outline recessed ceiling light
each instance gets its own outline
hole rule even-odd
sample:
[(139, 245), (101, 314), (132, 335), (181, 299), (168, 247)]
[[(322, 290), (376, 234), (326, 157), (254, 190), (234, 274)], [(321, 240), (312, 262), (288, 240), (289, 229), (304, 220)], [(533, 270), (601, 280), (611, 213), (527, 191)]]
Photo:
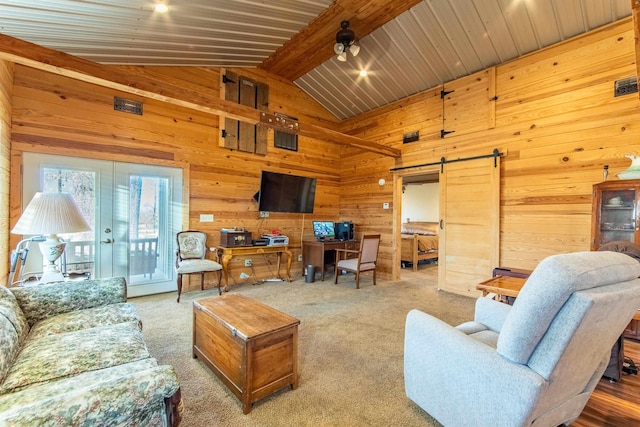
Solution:
[(164, 13), (168, 11), (168, 7), (166, 4), (162, 3), (158, 3), (155, 7), (155, 11), (160, 13)]
[(367, 75), (367, 71), (366, 69), (362, 69), (360, 72), (360, 76), (362, 77), (366, 77)]

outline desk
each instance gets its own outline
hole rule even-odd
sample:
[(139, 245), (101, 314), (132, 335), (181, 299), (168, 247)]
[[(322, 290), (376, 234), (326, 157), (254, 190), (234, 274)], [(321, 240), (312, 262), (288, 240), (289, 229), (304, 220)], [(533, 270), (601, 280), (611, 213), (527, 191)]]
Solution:
[(277, 277), (280, 278), (280, 266), (282, 253), (286, 254), (288, 258), (286, 272), (286, 277), (288, 282), (292, 282), (290, 271), (292, 260), (292, 254), (287, 245), (279, 245), (275, 246), (253, 246), (231, 247), (217, 247), (218, 255), (222, 260), (223, 273), (225, 284), (224, 290), (228, 292), (229, 261), (235, 256), (257, 255), (264, 254), (277, 254)]
[(325, 264), (325, 253), (329, 251), (335, 251), (335, 249), (350, 249), (355, 250), (359, 249), (360, 241), (353, 240), (349, 241), (331, 240), (327, 241), (309, 240), (302, 241), (302, 253), (303, 257), (302, 268), (302, 273), (304, 276), (304, 268), (308, 265), (314, 265), (317, 271), (321, 271), (321, 280), (324, 280), (325, 274), (325, 265), (327, 264), (331, 265), (335, 263), (335, 254), (333, 260), (333, 261)]
[[(496, 293), (500, 301), (502, 296), (517, 297), (519, 292), (527, 279), (520, 277), (509, 277), (498, 275), (490, 279), (482, 282), (477, 285), (475, 289), (483, 291), (483, 297), (485, 297), (490, 293)], [(614, 345), (612, 349), (609, 365), (603, 375), (608, 378), (616, 381), (620, 379), (624, 356), (624, 332)], [(633, 315), (632, 322), (640, 319), (640, 310)]]

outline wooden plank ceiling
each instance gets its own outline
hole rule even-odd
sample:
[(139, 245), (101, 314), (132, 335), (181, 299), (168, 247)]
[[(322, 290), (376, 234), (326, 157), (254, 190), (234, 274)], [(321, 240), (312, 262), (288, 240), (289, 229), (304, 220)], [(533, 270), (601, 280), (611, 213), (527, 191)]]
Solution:
[[(272, 0), (22, 0), (0, 3), (0, 33), (102, 64), (185, 65), (232, 67), (261, 67), (295, 83), (341, 120), (559, 42), (631, 15), (631, 0)], [(360, 55), (338, 62), (332, 50), (341, 20), (349, 20), (361, 47)], [(170, 12), (162, 14), (153, 11), (154, 3), (167, 3)], [(361, 69), (369, 71), (366, 77), (358, 76)]]

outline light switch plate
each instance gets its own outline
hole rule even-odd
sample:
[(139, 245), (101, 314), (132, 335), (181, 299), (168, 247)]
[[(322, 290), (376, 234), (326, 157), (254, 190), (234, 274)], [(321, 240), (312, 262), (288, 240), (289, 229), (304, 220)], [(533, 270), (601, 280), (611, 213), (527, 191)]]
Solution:
[(214, 215), (212, 214), (200, 214), (200, 222), (204, 223), (205, 222), (213, 222), (214, 220)]
[(390, 207), (389, 203), (385, 203), (387, 202), (383, 203), (383, 209), (389, 209)]

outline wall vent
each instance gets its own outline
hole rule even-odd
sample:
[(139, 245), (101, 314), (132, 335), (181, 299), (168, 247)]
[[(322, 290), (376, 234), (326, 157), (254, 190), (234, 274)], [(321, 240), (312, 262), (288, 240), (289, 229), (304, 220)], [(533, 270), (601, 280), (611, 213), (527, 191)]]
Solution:
[(413, 131), (415, 132), (410, 132), (403, 135), (403, 144), (404, 144), (417, 141), (419, 140), (419, 131)]
[(615, 81), (614, 90), (614, 96), (616, 97), (634, 93), (638, 92), (638, 81), (636, 76), (627, 78)]
[(125, 112), (138, 115), (142, 115), (143, 104), (140, 102), (126, 99), (118, 97), (114, 97), (114, 110), (119, 111)]
[(276, 129), (274, 133), (274, 147), (294, 151), (298, 151), (298, 135), (284, 132)]

